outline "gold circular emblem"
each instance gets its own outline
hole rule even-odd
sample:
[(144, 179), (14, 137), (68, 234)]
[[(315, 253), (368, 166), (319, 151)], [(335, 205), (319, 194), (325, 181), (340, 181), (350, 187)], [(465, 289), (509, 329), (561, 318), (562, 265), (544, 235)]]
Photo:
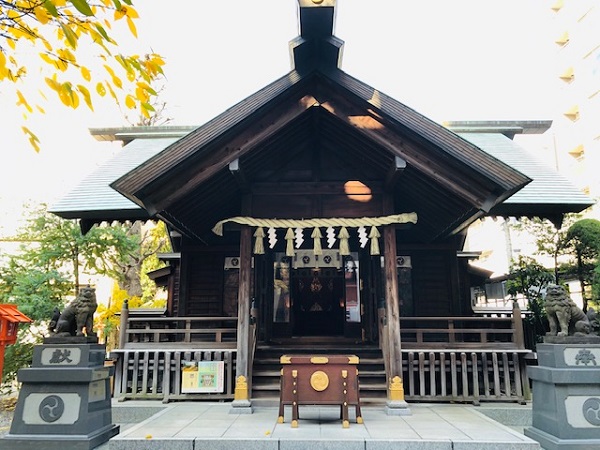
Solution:
[(329, 380), (328, 376), (325, 372), (321, 371), (316, 371), (311, 375), (310, 382), (311, 386), (314, 390), (319, 392), (323, 391), (327, 388), (329, 384)]

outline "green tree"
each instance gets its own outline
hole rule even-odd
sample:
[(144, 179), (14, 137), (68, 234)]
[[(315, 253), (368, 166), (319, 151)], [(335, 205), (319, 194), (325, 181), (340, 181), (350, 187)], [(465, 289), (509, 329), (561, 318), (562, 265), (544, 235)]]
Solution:
[(600, 252), (600, 221), (593, 219), (582, 219), (570, 226), (564, 240), (564, 244), (565, 248), (571, 251), (575, 258), (577, 271), (577, 275), (581, 288), (583, 303), (583, 310), (587, 312), (589, 297), (589, 291), (588, 287), (592, 286), (599, 260)]
[(534, 259), (530, 257), (520, 255), (517, 260), (512, 262), (509, 271), (509, 278), (507, 282), (507, 292), (515, 298), (520, 295), (526, 299), (528, 309), (531, 313), (525, 318), (525, 322), (533, 334), (531, 346), (535, 346), (535, 343), (540, 342), (546, 331), (545, 311), (543, 305), (543, 291), (547, 284), (554, 282), (554, 276), (552, 272), (540, 264)]
[(115, 262), (115, 267), (121, 273), (115, 278), (119, 283), (119, 287), (133, 297), (139, 297), (145, 301), (153, 299), (156, 289), (155, 284), (148, 279), (146, 272), (165, 266), (158, 259), (156, 253), (170, 251), (170, 243), (165, 225), (161, 222), (149, 222), (136, 221), (127, 229), (127, 235), (136, 240), (138, 244), (124, 255), (124, 259)]
[(119, 267), (127, 262), (129, 254), (136, 252), (140, 245), (138, 236), (128, 234), (128, 227), (122, 224), (106, 224), (93, 226), (87, 233), (83, 234), (76, 220), (66, 220), (47, 212), (47, 206), (42, 204), (32, 212), (23, 229), (16, 237), (22, 241), (34, 244), (20, 256), (29, 260), (29, 267), (43, 267), (49, 270), (55, 270), (69, 278), (72, 282), (76, 294), (82, 282), (81, 277), (82, 273), (104, 275), (119, 280), (123, 278), (123, 274)]
[(565, 252), (564, 243), (569, 226), (573, 224), (579, 217), (577, 214), (566, 214), (559, 229), (551, 220), (538, 217), (528, 218), (521, 218), (514, 228), (519, 231), (531, 234), (535, 238), (536, 248), (535, 254), (542, 256), (548, 256), (553, 260), (555, 283), (560, 283), (560, 266), (558, 262), (559, 257)]
[[(142, 116), (149, 118), (154, 111), (152, 100), (156, 93), (152, 86), (153, 82), (162, 75), (164, 62), (160, 55), (151, 52), (143, 55), (128, 55), (120, 53), (117, 39), (120, 23), (127, 26), (122, 30), (133, 37), (137, 37), (136, 21), (138, 14), (131, 0), (0, 0), (0, 91), (5, 96), (12, 96), (16, 104), (22, 108), (25, 118), (35, 112), (44, 113), (45, 93), (54, 94), (66, 107), (77, 108), (83, 103), (93, 111), (94, 100), (108, 95), (114, 102), (131, 110), (137, 109)], [(27, 92), (23, 89), (24, 83), (32, 84), (28, 77), (40, 73), (43, 78), (39, 87), (40, 95)], [(39, 152), (39, 140), (32, 130), (24, 126), (23, 130), (34, 148)]]
[(8, 257), (0, 266), (0, 303), (15, 303), (22, 312), (35, 321), (27, 330), (20, 331), (18, 343), (7, 348), (3, 378), (4, 383), (14, 380), (17, 369), (30, 362), (33, 345), (40, 342), (43, 336), (47, 334), (46, 322), (50, 319), (55, 308), (62, 308), (67, 298), (76, 293), (83, 273), (98, 274), (118, 277), (122, 274), (114, 265), (127, 259), (127, 255), (139, 246), (138, 239), (127, 234), (127, 227), (123, 225), (103, 226), (95, 226), (87, 234), (83, 235), (76, 221), (62, 219), (47, 212), (43, 205), (30, 212), (30, 216), (16, 238), (22, 242), (20, 251)]

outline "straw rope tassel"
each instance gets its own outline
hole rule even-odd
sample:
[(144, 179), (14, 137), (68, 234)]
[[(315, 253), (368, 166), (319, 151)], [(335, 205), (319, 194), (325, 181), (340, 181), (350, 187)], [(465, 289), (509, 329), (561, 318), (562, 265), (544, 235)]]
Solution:
[(294, 240), (295, 236), (294, 231), (292, 228), (288, 228), (288, 229), (285, 236), (286, 244), (286, 256), (288, 256), (292, 257), (295, 255), (294, 248)]
[(350, 236), (346, 227), (342, 227), (339, 232), (338, 237), (340, 241), (339, 245), (339, 249), (340, 255), (344, 256), (345, 255), (350, 255), (349, 243), (348, 240)]
[(315, 227), (311, 235), (311, 238), (313, 238), (313, 251), (314, 255), (321, 255), (323, 254), (321, 242), (322, 235), (320, 230), (319, 227)]
[(378, 238), (381, 236), (378, 230), (374, 225), (370, 230), (369, 237), (371, 240), (370, 253), (372, 256), (376, 255), (380, 255), (380, 250)]
[(263, 254), (265, 253), (264, 248), (264, 241), (265, 233), (263, 228), (262, 227), (258, 227), (255, 232), (254, 234), (255, 240), (254, 250), (254, 254)]

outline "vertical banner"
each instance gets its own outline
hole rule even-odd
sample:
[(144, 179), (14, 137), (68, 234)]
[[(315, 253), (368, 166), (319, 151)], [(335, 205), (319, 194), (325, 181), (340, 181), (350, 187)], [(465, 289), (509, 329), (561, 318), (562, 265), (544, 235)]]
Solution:
[(222, 393), (224, 390), (224, 361), (183, 361), (182, 374), (182, 393)]

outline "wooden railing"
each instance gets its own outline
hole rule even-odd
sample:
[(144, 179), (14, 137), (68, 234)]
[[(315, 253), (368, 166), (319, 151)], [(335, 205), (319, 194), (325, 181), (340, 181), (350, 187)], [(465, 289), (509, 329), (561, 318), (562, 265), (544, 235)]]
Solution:
[(403, 378), (406, 401), (437, 401), (470, 402), (476, 405), (483, 401), (513, 401), (524, 403), (531, 397), (524, 356), (530, 352), (529, 350), (488, 349), (460, 350), (456, 349), (440, 350), (403, 350)]
[[(482, 401), (524, 401), (530, 397), (524, 357), (529, 352), (523, 345), (523, 331), (520, 311), (516, 307), (511, 317), (423, 317), (401, 318), (401, 325), (404, 387), (407, 401), (469, 401), (475, 403)], [(116, 361), (114, 397), (121, 399), (161, 399), (165, 402), (180, 399), (233, 399), (237, 336), (237, 317), (130, 317), (127, 310), (122, 315), (121, 348), (110, 353)], [(225, 366), (224, 391), (219, 393), (182, 393), (181, 372), (185, 361), (223, 361)], [(252, 361), (256, 342), (255, 325), (251, 324), (249, 340), (249, 356)], [(387, 332), (383, 314), (380, 319), (382, 334)], [(382, 348), (385, 361), (386, 349)]]
[(188, 347), (213, 345), (218, 348), (235, 348), (237, 336), (237, 317), (129, 317), (124, 334), (125, 340), (120, 346), (124, 348), (147, 348), (149, 344), (155, 344), (167, 345), (171, 347)]
[[(129, 311), (125, 302), (121, 315), (119, 349), (113, 350), (110, 355), (115, 361), (114, 397), (120, 400), (133, 399), (161, 399), (164, 403), (172, 400), (193, 399), (216, 400), (233, 399), (237, 336), (237, 317), (170, 317), (147, 315), (136, 315), (135, 310)], [(222, 361), (224, 365), (223, 392), (199, 393), (187, 393), (182, 390), (182, 370), (186, 362)]]
[[(153, 344), (152, 349), (123, 349), (113, 350), (110, 355), (116, 361), (113, 397), (121, 401), (129, 399), (160, 400), (166, 403), (172, 400), (198, 399), (207, 400), (229, 400), (234, 398), (235, 349), (220, 350), (212, 348), (205, 349), (197, 347), (193, 350), (178, 348), (173, 349)], [(222, 392), (210, 393), (183, 393), (181, 378), (184, 362), (199, 362), (202, 361), (224, 361), (224, 388)]]
[(400, 318), (401, 339), (403, 348), (427, 349), (444, 348), (480, 348), (485, 345), (500, 349), (524, 349), (523, 330), (521, 316), (516, 317), (422, 317)]

